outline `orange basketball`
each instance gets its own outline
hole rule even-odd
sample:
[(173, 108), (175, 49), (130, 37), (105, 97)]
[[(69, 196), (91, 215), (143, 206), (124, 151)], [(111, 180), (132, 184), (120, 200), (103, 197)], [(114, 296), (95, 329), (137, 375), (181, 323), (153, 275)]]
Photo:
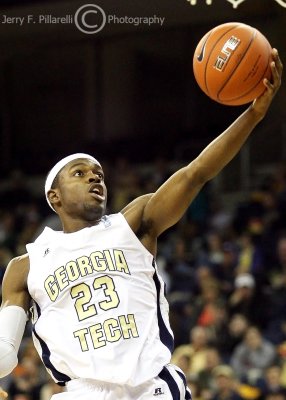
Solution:
[(265, 89), (263, 82), (263, 78), (271, 79), (270, 59), (271, 61), (271, 48), (270, 44), (263, 34), (253, 27), (242, 23), (234, 22), (222, 24), (214, 28), (204, 35), (198, 44), (195, 51), (193, 59), (193, 69), (195, 78), (202, 91), (212, 99), (220, 103), (227, 105), (240, 105), (248, 103), (252, 101), (263, 93)]

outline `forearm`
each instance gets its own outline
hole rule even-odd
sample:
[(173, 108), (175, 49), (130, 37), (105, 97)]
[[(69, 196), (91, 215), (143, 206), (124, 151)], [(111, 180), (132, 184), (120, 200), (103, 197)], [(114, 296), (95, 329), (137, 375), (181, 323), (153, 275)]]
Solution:
[[(251, 105), (246, 111), (242, 114), (220, 135), (207, 146), (200, 154), (195, 161), (197, 172), (197, 176), (201, 183), (205, 183), (217, 175), (235, 156), (239, 151), (255, 127), (263, 117), (255, 111)], [(191, 174), (193, 175), (193, 167), (190, 163), (189, 169)]]
[(12, 370), (16, 367), (18, 360), (17, 355), (22, 338), (24, 333), (26, 322), (26, 314), (23, 308), (16, 306), (9, 306), (4, 308), (0, 312), (0, 378), (5, 376), (12, 372)]

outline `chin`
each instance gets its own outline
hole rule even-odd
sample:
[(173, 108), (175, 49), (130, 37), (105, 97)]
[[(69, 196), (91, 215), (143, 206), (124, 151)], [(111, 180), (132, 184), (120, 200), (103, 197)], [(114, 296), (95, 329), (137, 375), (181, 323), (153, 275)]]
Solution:
[(92, 221), (101, 219), (102, 217), (105, 213), (105, 207), (103, 204), (102, 206), (98, 206), (96, 207), (92, 206), (92, 207), (89, 206), (85, 207), (84, 212), (85, 219)]

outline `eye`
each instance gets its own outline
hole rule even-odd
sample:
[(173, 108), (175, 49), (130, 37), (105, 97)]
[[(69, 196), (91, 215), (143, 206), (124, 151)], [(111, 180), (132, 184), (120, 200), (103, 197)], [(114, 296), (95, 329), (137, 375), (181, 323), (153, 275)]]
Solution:
[(84, 174), (82, 170), (76, 170), (73, 175), (76, 176), (83, 176)]
[(104, 180), (104, 175), (100, 172), (97, 173), (97, 174), (100, 179)]

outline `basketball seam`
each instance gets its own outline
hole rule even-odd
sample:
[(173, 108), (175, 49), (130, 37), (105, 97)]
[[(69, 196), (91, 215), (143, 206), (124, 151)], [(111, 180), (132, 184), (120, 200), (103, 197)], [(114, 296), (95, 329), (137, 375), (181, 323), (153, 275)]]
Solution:
[[(248, 47), (245, 50), (239, 62), (236, 66), (232, 72), (228, 77), (224, 83), (221, 87), (217, 94), (217, 100), (222, 101), (220, 98), (220, 94), (225, 87), (226, 85), (232, 77), (239, 66), (243, 60), (246, 53), (247, 53), (251, 46), (254, 41), (255, 36), (256, 38), (257, 32), (254, 28), (254, 31), (250, 42), (249, 43)], [(231, 101), (231, 100), (232, 99), (228, 100)], [(241, 95), (240, 97), (242, 97)], [(232, 100), (234, 100), (233, 98)]]
[[(206, 89), (208, 93), (210, 95), (207, 83), (207, 74), (206, 74), (209, 61), (210, 58), (215, 47), (219, 41), (224, 35), (228, 33), (232, 30), (238, 27), (240, 25), (239, 23), (235, 26), (233, 26), (227, 31), (222, 34), (213, 45), (211, 49), (208, 53), (209, 53), (205, 66), (204, 73), (204, 81)], [(211, 34), (210, 34), (208, 38), (210, 38)]]

